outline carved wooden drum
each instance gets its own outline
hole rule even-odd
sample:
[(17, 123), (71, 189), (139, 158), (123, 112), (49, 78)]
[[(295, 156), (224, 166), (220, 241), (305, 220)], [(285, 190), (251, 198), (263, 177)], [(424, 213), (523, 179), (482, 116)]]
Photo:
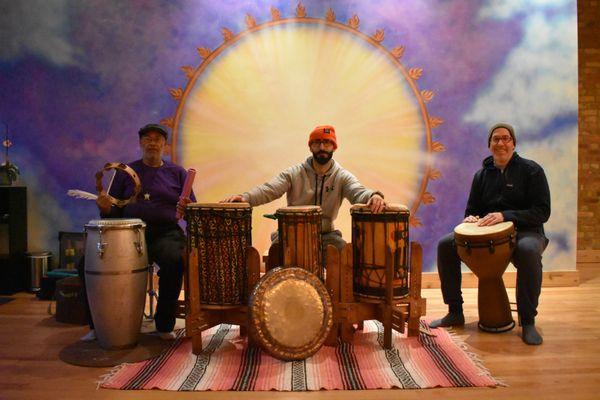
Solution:
[(281, 250), (280, 265), (284, 267), (294, 266), (303, 268), (311, 272), (316, 275), (323, 281), (324, 275), (322, 259), (322, 240), (321, 236), (322, 212), (320, 206), (289, 206), (277, 210), (276, 215), (278, 222), (278, 233)]
[(504, 332), (512, 329), (515, 324), (512, 317), (508, 297), (502, 276), (507, 267), (512, 255), (516, 241), (515, 229), (512, 222), (505, 222), (490, 226), (481, 227), (473, 223), (461, 223), (453, 230), (458, 254), (461, 259), (473, 272), (478, 278), (478, 294), (479, 328), (489, 332)]
[(85, 227), (86, 232), (85, 261), (85, 275), (86, 289), (92, 318), (99, 345), (106, 349), (120, 349), (136, 346), (144, 312), (147, 279), (148, 261), (145, 237), (145, 223), (139, 219), (103, 219), (90, 221)]
[(333, 324), (333, 314), (332, 303), (326, 288), (318, 277), (302, 268), (291, 267), (272, 269), (263, 276), (253, 291), (249, 301), (250, 317), (250, 333), (255, 341), (260, 344), (262, 348), (274, 357), (283, 360), (298, 360), (306, 358), (314, 354), (323, 344)]
[(354, 294), (363, 300), (380, 301), (385, 300), (386, 250), (387, 246), (391, 249), (393, 257), (393, 298), (400, 298), (408, 295), (409, 269), (408, 265), (409, 231), (408, 225), (409, 217), (409, 210), (405, 206), (389, 204), (383, 212), (378, 214), (372, 213), (369, 207), (363, 204), (355, 204), (350, 210), (352, 217), (353, 276)]
[[(188, 268), (197, 268), (199, 277), (200, 301), (204, 308), (246, 305), (247, 299), (247, 277), (245, 253), (247, 247), (251, 246), (251, 219), (252, 209), (248, 203), (192, 203), (187, 205), (185, 218), (187, 222), (188, 244), (188, 256), (191, 251), (197, 250), (197, 265), (188, 264)], [(193, 258), (187, 257), (190, 262)]]

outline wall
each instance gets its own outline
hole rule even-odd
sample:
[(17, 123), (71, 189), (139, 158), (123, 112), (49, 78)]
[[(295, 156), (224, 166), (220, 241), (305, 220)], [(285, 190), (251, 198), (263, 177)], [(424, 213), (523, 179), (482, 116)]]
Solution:
[(600, 2), (589, 0), (578, 1), (579, 83), (579, 134), (578, 227), (578, 268), (585, 267), (585, 263), (600, 262), (600, 114)]

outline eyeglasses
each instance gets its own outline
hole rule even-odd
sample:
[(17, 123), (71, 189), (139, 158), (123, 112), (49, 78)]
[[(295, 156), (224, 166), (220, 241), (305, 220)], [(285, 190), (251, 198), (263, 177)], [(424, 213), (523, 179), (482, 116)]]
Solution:
[(319, 147), (322, 145), (325, 147), (333, 147), (333, 142), (329, 140), (325, 139), (326, 140), (316, 140), (312, 141), (310, 145), (315, 147)]
[(513, 140), (511, 136), (495, 136), (497, 137), (492, 137), (491, 141), (495, 144), (497, 144), (501, 141), (504, 143), (508, 143)]

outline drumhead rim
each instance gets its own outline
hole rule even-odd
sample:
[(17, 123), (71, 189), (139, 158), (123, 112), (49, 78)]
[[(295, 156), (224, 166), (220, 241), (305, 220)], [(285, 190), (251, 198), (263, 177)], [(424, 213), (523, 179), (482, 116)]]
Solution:
[(139, 227), (146, 227), (146, 224), (143, 220), (134, 218), (107, 218), (105, 219), (91, 220), (83, 226), (87, 229), (123, 229)]
[[(466, 223), (464, 222), (456, 226), (453, 231), (455, 235), (458, 235), (462, 237), (475, 238), (473, 239), (481, 238), (498, 237), (498, 236), (502, 237), (507, 236), (516, 231), (513, 221), (506, 221), (494, 225), (476, 228), (483, 230), (479, 233), (475, 232), (471, 232), (461, 231), (460, 228), (465, 226), (476, 227), (476, 224), (477, 223)], [(493, 227), (496, 227), (496, 230), (492, 230)]]
[(234, 203), (188, 203), (186, 206), (187, 209), (205, 209), (209, 210), (214, 209), (214, 210), (219, 209), (250, 209), (252, 208), (249, 203), (241, 202), (236, 202)]
[[(385, 208), (381, 213), (408, 213), (410, 212), (409, 208), (405, 205), (397, 203), (390, 203), (392, 204), (387, 204)], [(361, 203), (357, 203), (350, 207), (350, 213), (367, 213), (372, 214), (370, 207), (365, 204)]]
[(318, 214), (322, 214), (322, 208), (319, 206), (288, 206), (286, 207), (282, 207), (276, 210), (276, 214), (295, 214), (304, 212), (309, 213)]

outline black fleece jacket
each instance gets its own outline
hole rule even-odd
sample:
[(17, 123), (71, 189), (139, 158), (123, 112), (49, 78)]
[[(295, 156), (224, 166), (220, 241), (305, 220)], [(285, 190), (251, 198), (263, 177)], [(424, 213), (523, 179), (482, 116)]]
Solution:
[(543, 225), (549, 218), (551, 211), (549, 186), (543, 168), (533, 161), (522, 158), (515, 152), (503, 172), (494, 166), (492, 155), (483, 160), (483, 166), (474, 176), (464, 217), (471, 215), (482, 217), (491, 212), (502, 212), (505, 221), (512, 221), (517, 229), (521, 231), (534, 231), (544, 234)]

